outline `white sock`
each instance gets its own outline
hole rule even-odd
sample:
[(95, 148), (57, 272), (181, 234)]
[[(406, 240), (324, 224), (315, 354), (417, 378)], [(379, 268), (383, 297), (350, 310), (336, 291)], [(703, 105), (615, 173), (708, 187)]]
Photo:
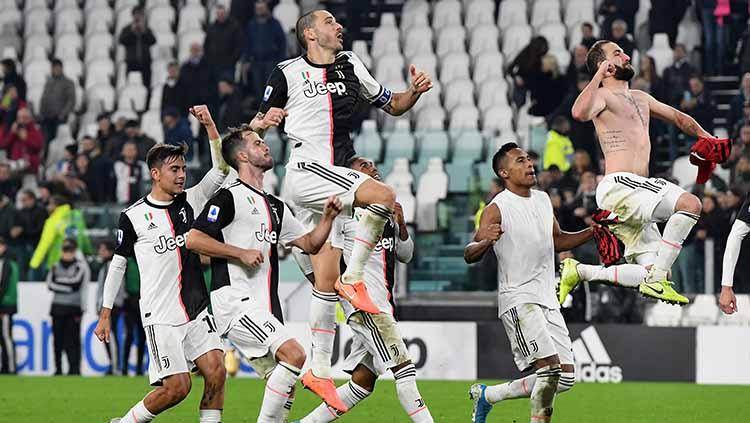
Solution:
[(536, 372), (537, 379), (531, 392), (530, 400), (531, 404), (531, 422), (536, 423), (550, 420), (553, 412), (554, 399), (561, 374), (561, 369), (559, 364), (547, 366), (538, 369)]
[(358, 223), (351, 256), (345, 273), (342, 277), (342, 281), (349, 283), (353, 283), (362, 279), (365, 265), (378, 241), (382, 234), (385, 224), (392, 215), (393, 211), (387, 207), (377, 204), (372, 204), (366, 208), (367, 212)]
[(339, 300), (338, 294), (332, 293), (324, 292), (313, 289), (310, 310), (310, 324), (312, 336), (312, 351), (311, 368), (314, 374), (319, 377), (326, 378), (331, 377), (331, 362), (334, 344), (336, 329), (336, 305)]
[[(371, 393), (350, 380), (345, 384), (337, 388), (337, 392), (342, 401), (345, 403), (350, 410), (356, 405), (367, 398)], [(327, 423), (335, 420), (344, 414), (322, 402), (318, 407), (300, 421), (300, 423)]]
[(648, 274), (648, 272), (645, 267), (634, 264), (623, 264), (606, 267), (602, 265), (577, 264), (577, 270), (583, 281), (588, 281), (601, 282), (617, 286), (636, 288), (644, 281)]
[[(538, 376), (533, 373), (523, 378), (511, 381), (500, 385), (488, 386), (485, 390), (485, 397), (492, 405), (503, 400), (521, 398), (529, 398)], [(557, 394), (571, 390), (576, 381), (575, 372), (565, 372), (561, 373), (557, 389)]]
[(700, 216), (684, 211), (678, 211), (669, 218), (665, 227), (661, 242), (657, 251), (657, 255), (652, 270), (652, 275), (651, 280), (662, 280), (666, 278), (668, 272), (671, 268), (679, 254), (683, 243), (698, 220)]
[(287, 363), (279, 362), (268, 379), (260, 412), (257, 422), (264, 423), (279, 422), (283, 413), (284, 407), (291, 395), (291, 392), (300, 374), (300, 369)]
[(199, 423), (221, 423), (222, 414), (222, 410), (212, 409), (200, 409), (200, 418)]
[(295, 390), (293, 389), (289, 397), (284, 404), (283, 409), (281, 415), (281, 420), (282, 422), (286, 422), (288, 421), (288, 417), (292, 408), (294, 402), (295, 396)]
[(401, 405), (413, 422), (433, 422), (433, 419), (429, 411), (418, 390), (416, 382), (416, 368), (412, 363), (395, 372), (394, 375), (397, 393)]
[(121, 419), (120, 423), (145, 423), (150, 422), (157, 416), (149, 412), (146, 408), (142, 399), (141, 401), (131, 408), (125, 416)]

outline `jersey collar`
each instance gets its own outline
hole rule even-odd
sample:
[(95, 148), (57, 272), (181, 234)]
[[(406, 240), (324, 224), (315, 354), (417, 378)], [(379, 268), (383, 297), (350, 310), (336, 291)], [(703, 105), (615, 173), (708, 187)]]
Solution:
[(167, 202), (162, 201), (154, 199), (150, 194), (144, 198), (145, 203), (152, 207), (156, 208), (165, 209), (169, 207), (174, 201), (174, 200)]
[(248, 184), (241, 180), (242, 179), (237, 178), (237, 182), (248, 188), (258, 194), (265, 197), (266, 195), (266, 193), (265, 192), (254, 187)]
[(307, 63), (309, 65), (316, 68), (323, 68), (323, 69), (327, 68), (335, 63), (323, 64), (317, 64), (310, 61), (306, 54), (303, 54), (302, 56), (303, 58)]

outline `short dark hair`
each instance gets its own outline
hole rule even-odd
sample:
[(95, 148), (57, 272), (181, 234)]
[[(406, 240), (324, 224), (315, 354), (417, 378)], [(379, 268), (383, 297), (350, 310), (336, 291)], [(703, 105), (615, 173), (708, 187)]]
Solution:
[(295, 25), (295, 29), (297, 40), (299, 44), (302, 49), (307, 50), (307, 42), (304, 37), (304, 30), (308, 29), (313, 27), (315, 20), (315, 13), (318, 10), (314, 10), (300, 16)]
[(158, 168), (166, 161), (169, 159), (177, 159), (185, 156), (188, 150), (188, 145), (183, 142), (177, 145), (164, 143), (154, 145), (148, 152), (146, 158), (146, 162), (149, 169)]
[(57, 66), (63, 67), (63, 65), (62, 61), (58, 58), (53, 58), (51, 62), (52, 67)]
[(587, 27), (593, 30), (593, 25), (589, 22), (583, 22), (582, 25), (582, 27)]
[(255, 132), (248, 124), (243, 124), (238, 127), (228, 127), (228, 133), (222, 140), (221, 152), (225, 162), (230, 166), (236, 170), (238, 170), (238, 164), (236, 154), (238, 149), (244, 145), (245, 141), (242, 135), (243, 133), (248, 131)]
[(502, 167), (503, 163), (502, 163), (506, 156), (508, 152), (514, 149), (520, 148), (515, 142), (510, 142), (503, 145), (494, 155), (492, 161), (493, 169), (499, 177), (499, 169)]
[(100, 247), (103, 246), (109, 251), (114, 251), (115, 249), (115, 245), (112, 241), (106, 240), (99, 242), (98, 246)]
[(607, 40), (600, 40), (592, 45), (587, 54), (586, 61), (586, 65), (588, 70), (592, 75), (596, 73), (601, 62), (606, 60), (606, 54), (603, 49), (603, 45), (612, 42)]
[(131, 16), (135, 17), (137, 15), (145, 15), (144, 9), (142, 6), (138, 5), (138, 6), (133, 7), (131, 12)]

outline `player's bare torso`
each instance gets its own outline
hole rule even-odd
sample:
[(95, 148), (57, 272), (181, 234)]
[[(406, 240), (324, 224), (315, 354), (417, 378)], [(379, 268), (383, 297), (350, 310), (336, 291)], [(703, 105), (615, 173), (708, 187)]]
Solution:
[(593, 119), (594, 124), (605, 159), (605, 173), (627, 172), (647, 177), (648, 173), (651, 144), (649, 136), (649, 117), (650, 113), (648, 95), (639, 90), (630, 90), (623, 92), (616, 92), (601, 86), (598, 93), (605, 100), (606, 108)]

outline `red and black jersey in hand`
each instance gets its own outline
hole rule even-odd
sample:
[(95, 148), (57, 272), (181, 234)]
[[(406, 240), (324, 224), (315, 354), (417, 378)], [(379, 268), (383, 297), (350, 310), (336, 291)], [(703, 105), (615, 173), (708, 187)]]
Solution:
[(606, 267), (618, 263), (623, 257), (624, 247), (607, 225), (619, 223), (619, 218), (612, 213), (606, 210), (597, 209), (591, 217), (597, 225), (593, 227), (593, 234), (602, 262)]

